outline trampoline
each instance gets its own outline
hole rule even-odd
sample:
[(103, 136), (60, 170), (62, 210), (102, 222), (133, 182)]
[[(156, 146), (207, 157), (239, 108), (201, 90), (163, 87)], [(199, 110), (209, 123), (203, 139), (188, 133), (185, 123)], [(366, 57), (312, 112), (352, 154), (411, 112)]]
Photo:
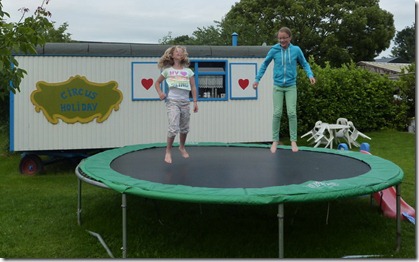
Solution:
[(183, 159), (174, 147), (173, 154), (173, 164), (168, 164), (163, 161), (166, 144), (133, 145), (102, 152), (87, 158), (78, 165), (75, 172), (79, 180), (78, 195), (78, 223), (81, 225), (82, 181), (97, 186), (114, 190), (122, 194), (122, 235), (123, 239), (122, 256), (126, 258), (126, 226), (126, 193), (147, 198), (202, 203), (239, 204), (255, 205), (278, 204), (279, 242), (279, 258), (284, 257), (284, 238), (283, 233), (284, 203), (291, 202), (326, 201), (363, 195), (374, 193), (395, 185), (397, 190), (397, 250), (400, 246), (400, 184), (403, 178), (403, 173), (400, 167), (389, 161), (373, 155), (350, 151), (342, 151), (322, 148), (300, 147), (300, 151), (294, 154), (288, 146), (280, 146), (274, 155), (269, 150), (270, 145), (260, 144), (242, 144), (202, 143), (187, 146), (191, 158)]

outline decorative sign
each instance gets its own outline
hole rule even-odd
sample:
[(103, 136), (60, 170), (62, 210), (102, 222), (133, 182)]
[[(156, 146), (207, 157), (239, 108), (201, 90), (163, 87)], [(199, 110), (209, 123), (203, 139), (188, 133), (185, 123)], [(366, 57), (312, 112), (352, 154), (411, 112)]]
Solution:
[(96, 83), (88, 81), (86, 77), (78, 76), (70, 77), (66, 82), (53, 83), (49, 83), (42, 81), (37, 82), (36, 86), (36, 90), (31, 93), (31, 102), (34, 104), (36, 112), (42, 111), (49, 122), (56, 125), (60, 119), (65, 122), (71, 124), (76, 122), (87, 123), (95, 119), (99, 123), (104, 122), (114, 110), (119, 110), (119, 106), (123, 99), (123, 95), (121, 91), (117, 89), (118, 85), (116, 81), (110, 81), (106, 83)]
[(253, 89), (252, 85), (256, 75), (257, 71), (257, 63), (230, 63), (230, 79), (231, 95), (231, 99), (257, 99), (257, 90)]
[[(160, 99), (154, 87), (154, 83), (161, 73), (157, 66), (157, 62), (132, 62), (132, 100), (160, 100)], [(162, 91), (164, 91), (162, 85), (161, 84)]]

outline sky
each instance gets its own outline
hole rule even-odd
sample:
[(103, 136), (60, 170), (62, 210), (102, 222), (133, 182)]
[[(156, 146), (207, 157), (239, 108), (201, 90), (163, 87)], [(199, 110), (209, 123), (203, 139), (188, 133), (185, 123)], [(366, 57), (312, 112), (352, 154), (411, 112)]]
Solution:
[[(171, 32), (172, 38), (183, 35), (190, 35), (199, 28), (215, 25), (214, 21), (220, 21), (238, 0), (215, 0), (211, 1), (201, 0), (124, 0), (120, 1), (112, 0), (49, 0), (47, 8), (52, 14), (51, 20), (56, 22), (56, 28), (65, 22), (69, 25), (66, 32), (71, 34), (71, 39), (81, 41), (118, 42), (135, 43), (157, 43)], [(414, 0), (380, 0), (380, 8), (388, 11), (394, 15), (396, 31), (400, 31), (414, 23), (415, 19), (416, 4)], [(12, 17), (8, 20), (15, 22), (21, 18), (21, 12), (17, 10), (24, 7), (30, 8), (30, 15), (36, 10), (37, 6), (41, 5), (43, 0), (0, 0), (3, 5), (3, 10)], [(381, 53), (378, 57), (390, 56), (393, 42), (389, 48)]]

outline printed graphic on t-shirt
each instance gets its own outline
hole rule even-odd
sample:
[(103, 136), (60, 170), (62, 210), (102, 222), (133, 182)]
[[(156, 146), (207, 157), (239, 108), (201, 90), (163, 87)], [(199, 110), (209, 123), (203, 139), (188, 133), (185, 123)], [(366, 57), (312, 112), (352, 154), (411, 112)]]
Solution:
[(168, 84), (169, 88), (173, 88), (171, 87), (187, 90), (191, 90), (191, 88), (189, 79), (192, 75), (193, 77), (193, 72), (188, 68), (186, 69), (178, 70), (171, 68), (167, 68), (169, 69), (165, 69), (162, 73), (163, 75), (166, 79), (166, 83)]

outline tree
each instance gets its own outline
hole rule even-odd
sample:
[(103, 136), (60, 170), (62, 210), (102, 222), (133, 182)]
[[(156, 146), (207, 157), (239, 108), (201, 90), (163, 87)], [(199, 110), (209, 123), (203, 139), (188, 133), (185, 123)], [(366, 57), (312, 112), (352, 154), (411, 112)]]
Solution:
[(226, 45), (231, 44), (231, 36), (227, 36), (223, 35), (221, 30), (219, 30), (220, 26), (218, 21), (214, 21), (216, 24), (216, 26), (212, 26), (199, 28), (197, 30), (193, 32), (193, 36), (195, 40), (195, 44), (200, 45)]
[(170, 30), (167, 35), (163, 36), (163, 38), (158, 40), (159, 44), (165, 45), (170, 44), (173, 40), (172, 36), (172, 32)]
[(239, 45), (260, 45), (264, 43), (271, 45), (278, 43), (276, 37), (280, 27), (285, 26), (289, 27), (293, 33), (292, 43), (300, 46), (307, 56), (313, 56), (316, 62), (323, 65), (327, 62), (336, 67), (351, 61), (372, 60), (379, 54), (390, 46), (390, 42), (395, 33), (393, 14), (379, 8), (379, 0), (308, 0), (242, 0), (236, 3), (220, 22), (215, 26), (200, 29), (194, 32), (195, 43), (199, 44), (204, 43), (208, 45), (231, 45), (231, 36), (235, 31), (239, 36)]
[[(215, 26), (211, 26), (207, 27), (199, 28), (192, 33), (192, 37), (185, 35), (180, 36), (173, 38), (171, 37), (172, 32), (170, 32), (165, 36), (161, 39), (159, 41), (160, 44), (173, 45), (210, 45), (208, 44), (215, 45), (226, 45), (225, 39), (231, 42), (231, 38), (226, 39), (221, 36), (219, 27)], [(216, 24), (220, 22), (214, 21)]]
[(415, 30), (415, 22), (412, 26), (408, 27), (407, 27), (401, 31), (397, 32), (394, 42), (395, 42), (395, 46), (392, 48), (391, 52), (393, 57), (398, 57), (402, 58), (411, 63), (415, 61), (415, 47), (416, 49), (415, 42), (416, 35)]
[(300, 46), (307, 56), (313, 56), (318, 63), (323, 64), (328, 60), (332, 66), (338, 66), (351, 61), (372, 60), (381, 52), (388, 48), (395, 32), (393, 14), (379, 8), (379, 0), (355, 0), (351, 1), (329, 0), (279, 0), (242, 0), (230, 10), (221, 23), (221, 28), (232, 28), (239, 34), (241, 45), (259, 45), (263, 42), (272, 45), (276, 43), (276, 34), (280, 27), (287, 26), (293, 31), (293, 43)]
[(46, 42), (56, 43), (67, 42), (71, 42), (71, 34), (66, 32), (69, 26), (67, 22), (65, 22), (56, 29), (55, 27), (55, 23), (53, 20), (52, 25), (53, 23), (53, 27), (48, 30), (46, 34)]
[(49, 0), (43, 0), (42, 4), (35, 11), (33, 15), (25, 18), (25, 16), (29, 11), (29, 9), (25, 8), (20, 9), (22, 15), (19, 21), (15, 23), (6, 21), (10, 16), (7, 12), (3, 11), (3, 6), (0, 0), (0, 97), (3, 101), (7, 97), (10, 91), (15, 93), (20, 90), (20, 83), (26, 73), (24, 69), (20, 68), (18, 61), (14, 58), (13, 54), (19, 53), (30, 54), (36, 54), (36, 46), (43, 46), (46, 42), (48, 30), (52, 30), (53, 25), (48, 19), (51, 15), (44, 6), (48, 4)]
[(416, 67), (415, 63), (413, 63), (407, 67), (402, 69), (402, 74), (401, 72), (400, 78), (397, 82), (397, 87), (399, 92), (398, 94), (400, 97), (402, 102), (406, 103), (407, 109), (407, 117), (410, 119), (416, 116), (416, 76), (415, 71), (416, 73)]

